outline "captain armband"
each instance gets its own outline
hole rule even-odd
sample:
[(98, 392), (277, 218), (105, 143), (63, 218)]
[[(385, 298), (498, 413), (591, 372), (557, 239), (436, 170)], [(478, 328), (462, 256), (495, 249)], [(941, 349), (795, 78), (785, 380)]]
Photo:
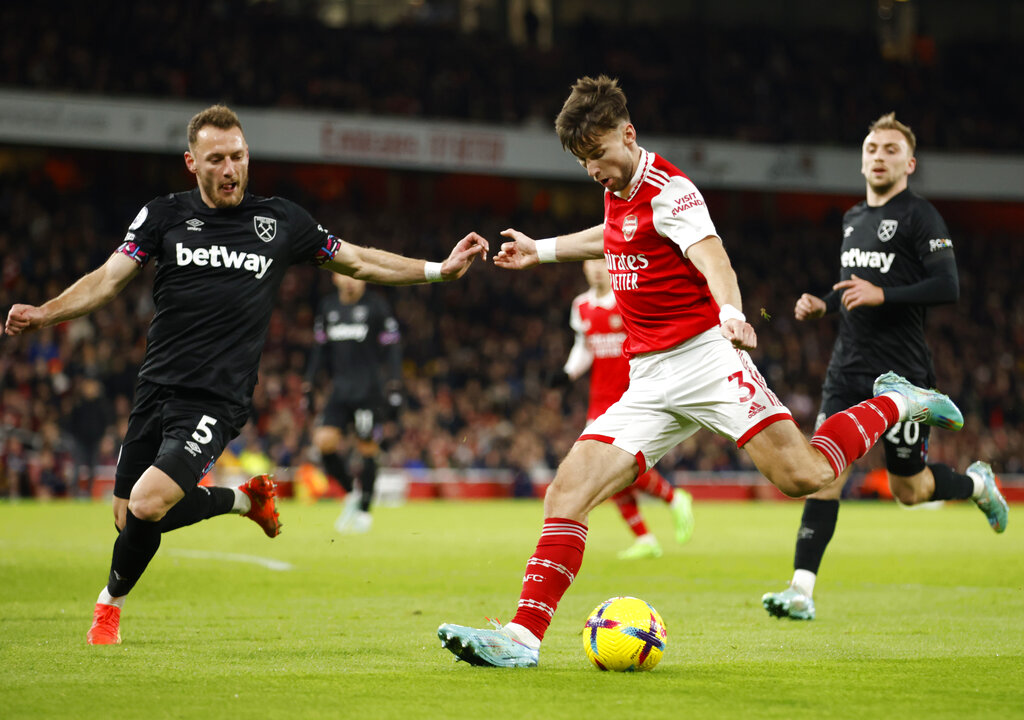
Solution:
[(137, 265), (141, 266), (145, 265), (148, 260), (148, 253), (142, 250), (140, 246), (134, 241), (135, 235), (129, 231), (123, 243), (117, 248), (116, 252), (125, 255), (134, 261)]
[(326, 263), (334, 260), (341, 247), (341, 240), (333, 235), (327, 235), (323, 244), (317, 251), (313, 261), (314, 266), (321, 266)]

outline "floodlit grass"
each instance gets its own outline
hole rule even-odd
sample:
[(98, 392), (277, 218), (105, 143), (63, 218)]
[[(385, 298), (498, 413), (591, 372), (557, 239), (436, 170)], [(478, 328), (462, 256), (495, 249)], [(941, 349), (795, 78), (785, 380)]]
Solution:
[[(583, 570), (559, 608), (536, 670), (470, 668), (441, 649), (435, 630), (442, 621), (485, 626), (485, 615), (508, 621), (519, 593), (522, 572), (539, 534), (541, 511), (538, 502), (437, 502), (378, 509), (369, 536), (340, 536), (331, 529), (338, 506), (283, 504), (284, 535), (270, 542), (251, 522), (230, 515), (171, 533), (125, 607), (120, 647), (88, 647), (84, 641), (96, 595), (106, 580), (113, 532), (109, 508), (98, 503), (0, 504), (0, 718), (480, 718), (749, 718), (1024, 717), (1024, 523), (997, 537), (973, 505), (960, 504), (933, 511), (905, 511), (891, 504), (845, 504), (817, 589), (818, 620), (808, 623), (774, 620), (761, 609), (759, 596), (788, 582), (800, 506), (794, 503), (703, 503), (696, 505), (697, 533), (686, 547), (672, 543), (668, 513), (654, 503), (643, 507), (666, 552), (662, 559), (625, 563), (614, 556), (630, 539), (612, 506), (594, 512)], [(606, 674), (592, 669), (582, 650), (579, 631), (589, 610), (613, 595), (634, 595), (650, 601), (666, 620), (669, 636), (665, 658), (650, 674)]]

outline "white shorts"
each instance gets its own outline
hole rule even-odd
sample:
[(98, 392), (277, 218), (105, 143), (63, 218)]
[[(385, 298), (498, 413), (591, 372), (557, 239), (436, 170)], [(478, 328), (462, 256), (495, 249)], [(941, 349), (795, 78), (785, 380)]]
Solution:
[(630, 385), (620, 399), (584, 430), (579, 440), (591, 439), (609, 443), (636, 456), (641, 474), (656, 464), (670, 449), (703, 428), (733, 439), (740, 447), (764, 427), (779, 420), (792, 420), (792, 415), (769, 388), (747, 352), (734, 348), (716, 326), (667, 351), (646, 354), (630, 359)]

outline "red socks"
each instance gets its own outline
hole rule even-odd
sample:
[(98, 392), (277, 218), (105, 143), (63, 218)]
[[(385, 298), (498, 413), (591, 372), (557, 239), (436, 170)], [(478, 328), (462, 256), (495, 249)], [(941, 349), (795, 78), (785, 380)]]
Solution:
[(538, 639), (542, 639), (551, 621), (558, 603), (573, 581), (581, 566), (586, 542), (587, 527), (575, 521), (562, 518), (546, 518), (535, 552), (527, 564), (517, 612), (512, 621), (530, 630)]
[(877, 441), (883, 433), (899, 421), (899, 410), (895, 402), (887, 397), (879, 396), (831, 416), (821, 425), (809, 443), (824, 455), (837, 477), (851, 463), (864, 455)]
[(641, 490), (651, 495), (659, 498), (669, 503), (673, 500), (674, 494), (674, 490), (671, 484), (655, 469), (651, 469), (639, 477), (631, 487)]
[(647, 534), (648, 531), (638, 507), (635, 494), (632, 485), (615, 494), (611, 498), (616, 504), (622, 517), (627, 524), (637, 537)]

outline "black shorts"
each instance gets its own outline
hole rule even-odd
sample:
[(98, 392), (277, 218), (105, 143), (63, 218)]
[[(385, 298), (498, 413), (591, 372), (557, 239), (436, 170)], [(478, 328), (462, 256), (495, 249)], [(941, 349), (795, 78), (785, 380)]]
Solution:
[(196, 485), (211, 468), (226, 446), (237, 435), (249, 416), (249, 408), (202, 391), (164, 386), (140, 380), (136, 388), (135, 399), (116, 469), (114, 496), (127, 500), (135, 484), (148, 467), (154, 466), (166, 473), (186, 492)]
[(381, 433), (379, 426), (383, 419), (380, 403), (369, 403), (365, 401), (354, 403), (331, 395), (323, 410), (321, 424), (325, 426), (338, 428), (347, 434), (353, 434), (361, 440), (372, 441), (378, 440)]
[[(899, 476), (913, 476), (926, 468), (930, 426), (918, 422), (906, 421), (897, 423), (884, 434), (882, 439), (886, 458), (886, 468), (891, 474)], [(848, 379), (843, 386), (827, 381), (823, 389), (822, 402), (816, 424), (816, 429), (828, 417), (873, 397), (872, 387), (874, 378), (864, 376)], [(929, 386), (933, 383), (923, 383)]]

